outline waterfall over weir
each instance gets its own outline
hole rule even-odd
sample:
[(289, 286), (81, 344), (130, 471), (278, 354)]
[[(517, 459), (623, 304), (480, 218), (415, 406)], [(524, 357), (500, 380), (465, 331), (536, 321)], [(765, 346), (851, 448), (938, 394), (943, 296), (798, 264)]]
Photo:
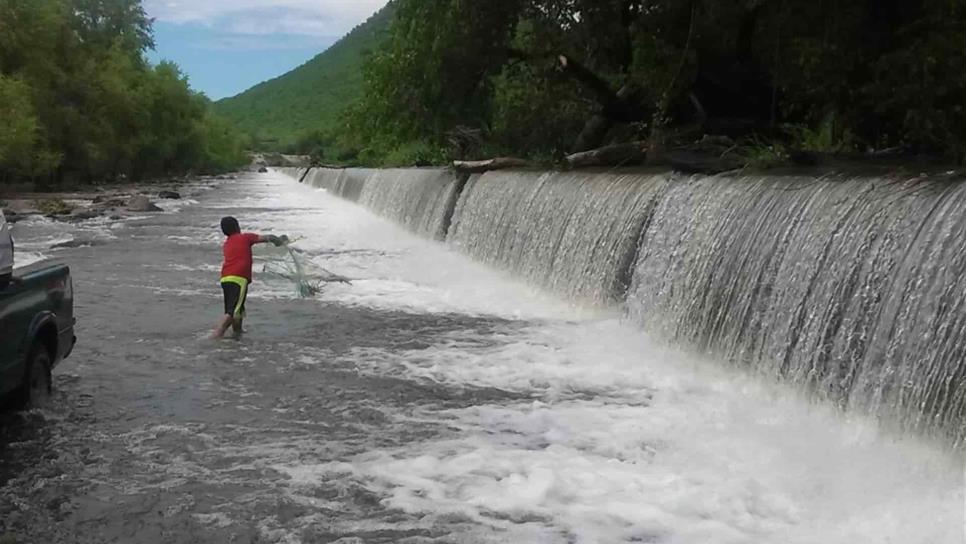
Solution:
[(441, 240), (445, 238), (452, 211), (464, 180), (445, 169), (339, 169), (317, 168), (306, 171), (299, 169), (281, 169), (287, 174), (315, 187), (325, 189), (333, 194), (362, 205), (379, 215), (388, 218), (421, 235)]
[(667, 182), (668, 175), (513, 172), (492, 172), (473, 179), (468, 183), (458, 204), (448, 238), (449, 242), (464, 252), (488, 264), (517, 273), (529, 281), (576, 300), (593, 303), (620, 302), (630, 282), (630, 272), (640, 237), (657, 197)]
[(719, 355), (768, 375), (799, 384), (836, 403), (899, 421), (906, 427), (945, 432), (962, 441), (966, 433), (966, 184), (872, 179), (832, 180), (773, 178), (698, 178), (673, 185), (661, 200), (642, 245), (626, 310), (648, 330), (660, 336)]
[(360, 196), (358, 202), (379, 215), (389, 218), (415, 232), (441, 240), (445, 238), (450, 214), (446, 210), (452, 210), (458, 196), (461, 181), (449, 171), (438, 169), (392, 169), (376, 171), (367, 179)]
[[(304, 181), (356, 202), (427, 237), (443, 239), (462, 252), (581, 303), (624, 305), (627, 316), (655, 335), (725, 359), (763, 375), (796, 384), (841, 407), (869, 413), (905, 428), (942, 435), (960, 447), (966, 439), (966, 184), (946, 180), (834, 179), (775, 177), (675, 177), (667, 173), (589, 173), (493, 172), (468, 178), (442, 170), (324, 170), (310, 170)], [(288, 170), (297, 179), (304, 173)]]
[(354, 202), (358, 201), (368, 178), (378, 171), (367, 169), (336, 169), (316, 168), (306, 171), (302, 169), (282, 169), (289, 175), (296, 177), (306, 183), (315, 187), (324, 189), (340, 197)]

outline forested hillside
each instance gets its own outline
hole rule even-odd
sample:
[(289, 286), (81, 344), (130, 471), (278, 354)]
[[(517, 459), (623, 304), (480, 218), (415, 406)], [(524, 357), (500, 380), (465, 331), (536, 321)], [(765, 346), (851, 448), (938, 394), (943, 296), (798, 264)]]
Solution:
[(123, 178), (138, 179), (167, 173), (224, 171), (246, 163), (245, 145), (237, 130), (212, 114), (208, 99), (192, 90), (176, 65), (169, 63), (151, 66), (144, 55), (153, 45), (152, 25), (139, 0), (0, 0), (0, 183), (32, 180), (46, 183), (104, 181)]
[(935, 154), (961, 160), (966, 154), (966, 10), (963, 0), (867, 0), (842, 2), (690, 0), (397, 0), (389, 40), (367, 63), (365, 92), (347, 117), (347, 127), (336, 135), (345, 154), (362, 163), (428, 162), (505, 153), (558, 161), (563, 155), (617, 142), (644, 141), (653, 150), (717, 138), (725, 151), (748, 149), (749, 157), (776, 161), (799, 150), (839, 153), (880, 150)]
[(215, 110), (255, 137), (262, 147), (278, 149), (290, 147), (299, 139), (316, 140), (315, 133), (332, 131), (346, 106), (359, 98), (363, 88), (362, 64), (367, 53), (377, 48), (392, 19), (391, 7), (387, 6), (324, 52), (300, 67), (280, 77), (260, 84), (237, 96), (218, 101)]

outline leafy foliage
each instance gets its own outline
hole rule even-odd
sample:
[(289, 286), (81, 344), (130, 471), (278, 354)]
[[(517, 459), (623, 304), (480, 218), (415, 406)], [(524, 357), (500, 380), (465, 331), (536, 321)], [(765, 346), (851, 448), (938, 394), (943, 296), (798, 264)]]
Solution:
[(363, 97), (347, 111), (345, 128), (335, 136), (344, 148), (357, 150), (365, 162), (378, 162), (415, 141), (431, 148), (447, 147), (447, 135), (459, 126), (477, 129), (484, 135), (484, 149), (541, 157), (627, 138), (670, 139), (679, 127), (698, 127), (699, 134), (726, 134), (749, 142), (788, 137), (783, 127), (793, 126), (791, 147), (827, 151), (895, 147), (962, 158), (966, 150), (966, 6), (962, 0), (874, 0), (856, 2), (681, 0), (396, 0), (393, 24), (386, 44), (367, 61)]
[(488, 120), (492, 92), (491, 77), (496, 75), (508, 57), (507, 44), (519, 6), (518, 0), (492, 0), (488, 2), (467, 2), (459, 0), (427, 0), (418, 2), (400, 2), (396, 4), (395, 22), (388, 43), (369, 60), (364, 101), (348, 113), (350, 131), (368, 137), (368, 147), (378, 154), (388, 153), (393, 148), (424, 137), (440, 140), (443, 134), (457, 125), (479, 126)]
[(0, 165), (4, 165), (12, 174), (28, 177), (38, 172), (49, 171), (60, 159), (48, 151), (40, 138), (38, 120), (31, 101), (30, 87), (20, 79), (0, 76), (0, 126), (5, 127), (0, 133)]
[(756, 140), (751, 143), (738, 149), (737, 152), (746, 168), (753, 170), (765, 170), (786, 164), (788, 159), (788, 153), (781, 144), (766, 143)]
[(176, 65), (165, 63), (151, 67), (143, 55), (153, 44), (151, 25), (139, 0), (0, 0), (0, 120), (7, 129), (0, 137), (0, 180), (26, 179), (91, 181), (123, 177), (138, 178), (172, 172), (226, 170), (244, 164), (243, 142), (221, 121), (212, 116), (207, 98), (192, 91)]
[(829, 114), (819, 125), (815, 130), (805, 126), (788, 126), (787, 131), (791, 133), (801, 150), (826, 153), (836, 153), (850, 151), (854, 146), (854, 137), (850, 130), (841, 128), (834, 114)]
[(40, 211), (47, 216), (66, 215), (70, 214), (73, 209), (68, 203), (61, 199), (48, 199), (39, 202), (38, 206)]

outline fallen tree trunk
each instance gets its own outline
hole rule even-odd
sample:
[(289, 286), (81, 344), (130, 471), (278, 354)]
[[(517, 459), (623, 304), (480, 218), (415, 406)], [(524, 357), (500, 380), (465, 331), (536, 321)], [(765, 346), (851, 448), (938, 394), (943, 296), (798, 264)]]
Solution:
[(560, 71), (578, 82), (594, 94), (600, 107), (599, 111), (588, 120), (573, 146), (572, 151), (578, 153), (593, 150), (601, 145), (612, 128), (619, 123), (630, 123), (644, 121), (652, 116), (651, 109), (644, 106), (643, 89), (625, 85), (616, 90), (603, 78), (568, 55), (560, 54), (557, 58), (557, 64)]
[(734, 156), (722, 156), (718, 154), (680, 149), (655, 149), (648, 157), (647, 164), (654, 166), (668, 166), (678, 172), (689, 174), (704, 174), (708, 175), (731, 171), (741, 168), (744, 162)]
[(520, 168), (530, 166), (529, 162), (523, 159), (508, 157), (498, 157), (490, 159), (475, 161), (454, 161), (452, 165), (455, 170), (464, 173), (481, 173), (492, 170), (496, 170), (512, 168)]
[(646, 155), (647, 142), (639, 141), (602, 147), (597, 149), (571, 154), (565, 158), (571, 167), (577, 168), (595, 166), (622, 166), (640, 164), (644, 159)]
[(573, 146), (572, 151), (576, 154), (591, 151), (600, 146), (603, 142), (614, 125), (614, 121), (601, 114), (595, 114), (587, 121)]

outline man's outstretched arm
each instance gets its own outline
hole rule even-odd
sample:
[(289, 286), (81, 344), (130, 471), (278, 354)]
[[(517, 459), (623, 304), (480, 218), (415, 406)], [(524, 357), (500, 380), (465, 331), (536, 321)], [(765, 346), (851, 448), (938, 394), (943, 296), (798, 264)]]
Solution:
[(272, 235), (259, 235), (256, 240), (256, 243), (270, 243), (277, 247), (284, 245), (288, 243), (288, 237), (284, 235), (280, 236)]

